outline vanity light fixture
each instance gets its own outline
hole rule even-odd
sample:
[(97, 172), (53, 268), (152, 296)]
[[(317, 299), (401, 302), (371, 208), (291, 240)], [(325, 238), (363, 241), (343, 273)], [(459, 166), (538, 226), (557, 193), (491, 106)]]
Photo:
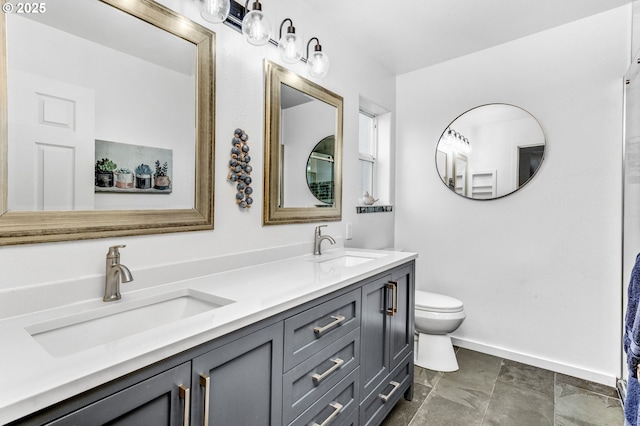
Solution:
[[(262, 11), (262, 6), (259, 0), (255, 0), (252, 6), (252, 10), (245, 15), (242, 22), (242, 32), (246, 39), (250, 44), (259, 46), (267, 43), (271, 36), (271, 25)], [(245, 9), (248, 10), (249, 0), (247, 0), (245, 4)]]
[[(302, 58), (303, 52), (303, 41), (295, 32), (295, 28), (291, 19), (287, 18), (281, 22), (280, 29), (278, 47), (281, 59), (286, 63), (293, 64), (297, 62)], [(287, 32), (283, 37), (282, 33), (283, 27), (286, 21), (289, 21), (289, 25), (287, 28)]]
[(221, 23), (225, 21), (229, 15), (231, 6), (231, 0), (203, 0), (201, 15), (206, 21), (213, 23)]
[[(313, 77), (322, 78), (326, 76), (328, 72), (330, 63), (328, 56), (324, 53), (317, 37), (312, 37), (309, 41), (307, 45), (307, 54), (306, 58), (308, 70), (309, 74)], [(314, 39), (316, 43), (313, 54), (309, 57), (309, 46)]]
[(449, 128), (446, 132), (444, 140), (445, 145), (447, 145), (451, 147), (458, 152), (467, 154), (471, 152), (471, 147), (469, 139), (460, 133), (451, 128)]

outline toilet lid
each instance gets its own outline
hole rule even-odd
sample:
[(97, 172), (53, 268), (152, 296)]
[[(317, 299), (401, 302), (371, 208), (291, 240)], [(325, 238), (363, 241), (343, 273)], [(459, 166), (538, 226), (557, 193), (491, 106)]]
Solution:
[(415, 292), (415, 307), (417, 310), (421, 310), (433, 312), (458, 312), (463, 310), (463, 303), (459, 300), (449, 296), (417, 290)]

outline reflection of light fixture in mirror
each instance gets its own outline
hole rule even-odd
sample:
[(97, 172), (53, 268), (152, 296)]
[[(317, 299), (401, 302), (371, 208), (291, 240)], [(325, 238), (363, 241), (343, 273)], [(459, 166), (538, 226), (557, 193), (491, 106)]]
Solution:
[[(326, 76), (328, 72), (330, 63), (328, 56), (324, 53), (317, 37), (312, 37), (309, 41), (307, 45), (307, 65), (309, 74), (313, 77), (322, 78)], [(309, 46), (314, 39), (316, 43), (313, 54), (309, 57)]]
[[(269, 41), (271, 34), (271, 26), (269, 22), (262, 11), (262, 7), (259, 0), (255, 0), (252, 6), (252, 10), (245, 15), (242, 22), (242, 32), (248, 42), (253, 45), (264, 45)], [(245, 9), (249, 8), (248, 7), (249, 0), (247, 0), (245, 4)]]
[(231, 4), (230, 0), (203, 0), (201, 15), (206, 21), (213, 23), (221, 23), (225, 21), (229, 15), (230, 11)]
[[(303, 52), (303, 42), (301, 38), (296, 35), (292, 20), (290, 18), (286, 18), (281, 24), (280, 29), (278, 46), (281, 59), (286, 63), (292, 64), (297, 62), (301, 59)], [(289, 25), (287, 29), (287, 32), (283, 37), (282, 33), (283, 27), (286, 21), (289, 21)]]
[(471, 152), (471, 147), (469, 139), (460, 133), (451, 128), (446, 131), (446, 134), (443, 140), (445, 146), (449, 146), (454, 150), (458, 152), (467, 154)]

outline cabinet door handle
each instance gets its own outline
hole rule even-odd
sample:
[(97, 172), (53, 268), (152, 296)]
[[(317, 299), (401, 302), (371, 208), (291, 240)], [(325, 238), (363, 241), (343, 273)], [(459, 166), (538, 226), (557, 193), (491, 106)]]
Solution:
[(387, 401), (395, 392), (399, 387), (400, 385), (401, 384), (395, 381), (391, 381), (390, 384), (391, 386), (392, 384), (393, 388), (387, 395), (379, 394), (379, 398), (384, 402), (388, 402)]
[(324, 326), (325, 327), (320, 327), (316, 326), (313, 330), (316, 335), (317, 336), (334, 327), (345, 321), (346, 317), (341, 315), (335, 315), (330, 317), (334, 319), (334, 321)]
[(327, 377), (332, 373), (338, 369), (344, 364), (344, 360), (343, 360), (339, 358), (335, 358), (330, 360), (335, 364), (323, 373), (321, 374), (317, 374), (312, 375), (312, 378), (315, 383), (319, 383)]
[(204, 387), (204, 418), (203, 425), (208, 426), (209, 422), (209, 407), (210, 385), (210, 377), (202, 374), (200, 376), (200, 386)]
[[(394, 300), (397, 295), (397, 287), (394, 282), (390, 282), (386, 284), (387, 293), (386, 312), (388, 316), (393, 316), (397, 310), (395, 300)], [(391, 290), (391, 295), (389, 295), (389, 290)], [(389, 303), (389, 299), (391, 299), (391, 303)], [(395, 287), (395, 292), (394, 290)]]
[(398, 301), (399, 303), (398, 294), (398, 282), (396, 281), (391, 281), (391, 283), (393, 286), (393, 292), (394, 296), (393, 300), (393, 312), (396, 313), (398, 312)]
[(189, 426), (190, 420), (190, 389), (181, 384), (179, 387), (179, 394), (180, 398), (184, 400), (183, 422), (183, 426)]
[(340, 412), (342, 410), (343, 406), (343, 405), (337, 402), (334, 402), (328, 405), (333, 408), (334, 408), (334, 411), (320, 424), (314, 422), (312, 426), (328, 426)]

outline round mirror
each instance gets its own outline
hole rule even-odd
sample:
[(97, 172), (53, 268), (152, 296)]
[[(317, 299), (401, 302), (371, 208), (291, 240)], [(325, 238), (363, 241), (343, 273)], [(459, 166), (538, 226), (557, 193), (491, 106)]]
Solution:
[(306, 174), (307, 184), (311, 192), (317, 199), (323, 203), (317, 207), (328, 206), (334, 205), (334, 162), (335, 136), (331, 135), (324, 138), (316, 145), (309, 156), (306, 167)]
[(529, 113), (521, 108), (506, 104), (490, 104), (474, 108), (462, 114), (446, 127), (439, 140), (436, 151), (436, 167), (443, 182), (451, 190), (460, 195), (468, 198), (485, 200), (498, 198), (513, 193), (530, 181), (538, 170), (543, 160), (545, 148), (545, 136), (539, 122)]

